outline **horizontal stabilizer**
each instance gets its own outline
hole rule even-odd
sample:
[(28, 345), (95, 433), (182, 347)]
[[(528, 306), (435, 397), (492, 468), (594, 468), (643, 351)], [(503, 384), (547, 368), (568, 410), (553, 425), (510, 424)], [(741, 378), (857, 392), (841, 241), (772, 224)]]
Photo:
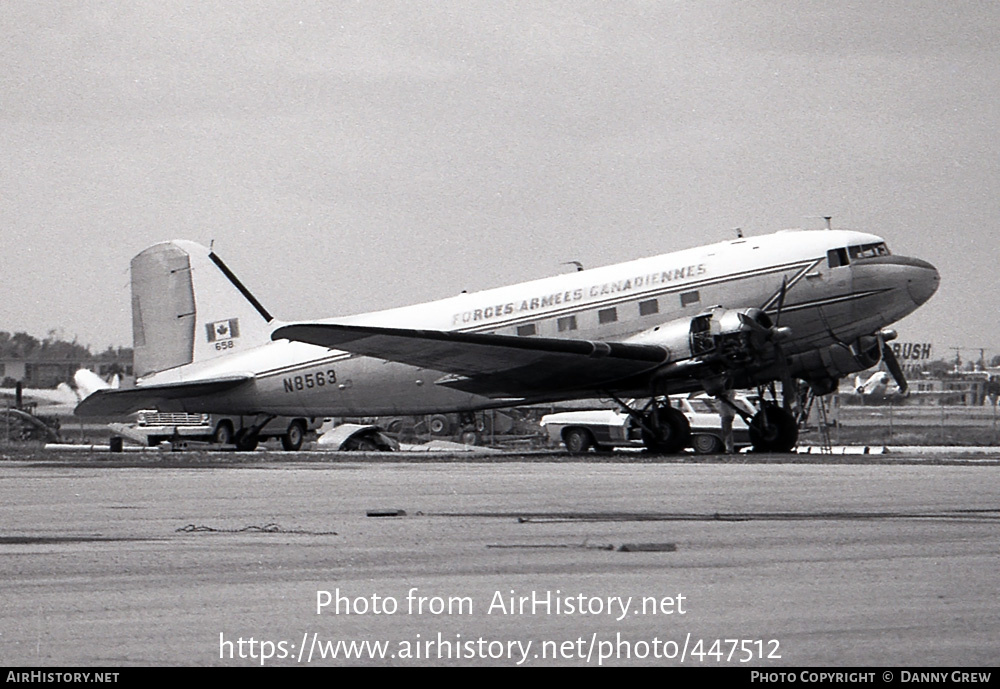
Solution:
[(126, 389), (108, 389), (98, 390), (83, 400), (75, 409), (74, 414), (78, 416), (123, 416), (141, 409), (159, 409), (165, 402), (214, 394), (228, 391), (253, 380), (254, 376), (250, 373), (203, 380), (189, 381), (157, 385), (140, 386)]
[(441, 385), (492, 397), (528, 395), (558, 391), (594, 389), (653, 370), (668, 360), (667, 351), (656, 345), (429, 330), (417, 330), (320, 323), (282, 326), (272, 333), (272, 339), (287, 339), (453, 374), (437, 381)]

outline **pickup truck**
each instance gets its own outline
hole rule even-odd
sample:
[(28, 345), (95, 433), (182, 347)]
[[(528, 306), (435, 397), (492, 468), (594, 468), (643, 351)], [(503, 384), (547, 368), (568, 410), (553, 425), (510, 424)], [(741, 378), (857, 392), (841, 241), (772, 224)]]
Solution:
[[(162, 412), (155, 410), (143, 410), (135, 413), (132, 424), (112, 424), (117, 434), (153, 447), (163, 441), (192, 440), (209, 442), (219, 445), (230, 445), (236, 443), (236, 435), (239, 430), (252, 424), (254, 417), (175, 412)], [(276, 417), (267, 423), (259, 432), (257, 439), (280, 438), (284, 450), (293, 451), (301, 449), (307, 433), (316, 431), (322, 425), (323, 419), (316, 417)], [(245, 444), (242, 449), (254, 449)]]
[[(571, 453), (583, 453), (591, 448), (602, 450), (618, 447), (643, 447), (640, 428), (636, 420), (623, 411), (614, 409), (559, 412), (543, 416), (540, 422), (552, 442), (562, 442)], [(671, 398), (670, 404), (684, 413), (691, 427), (691, 447), (696, 453), (703, 454), (719, 453), (724, 451), (724, 443), (719, 412), (719, 401), (707, 395), (702, 394), (681, 398)], [(738, 414), (733, 421), (734, 447), (738, 450), (751, 444), (747, 425)], [(736, 395), (734, 402), (752, 416), (757, 411), (745, 395)]]

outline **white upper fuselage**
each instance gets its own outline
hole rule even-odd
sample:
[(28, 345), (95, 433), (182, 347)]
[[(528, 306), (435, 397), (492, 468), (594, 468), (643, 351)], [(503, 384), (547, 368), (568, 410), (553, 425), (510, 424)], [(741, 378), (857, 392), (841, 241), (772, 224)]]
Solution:
[[(731, 309), (761, 306), (774, 317), (783, 282), (786, 290), (780, 324), (792, 331), (785, 350), (794, 353), (872, 333), (912, 312), (936, 290), (938, 277), (933, 267), (919, 260), (887, 255), (883, 239), (871, 234), (842, 230), (790, 231), (738, 239), (609, 266), (568, 273), (509, 286), (459, 295), (427, 303), (319, 321), (325, 323), (621, 342), (666, 322), (693, 316), (716, 304)], [(249, 412), (266, 411), (285, 414), (332, 415), (415, 413), (500, 406), (498, 401), (433, 384), (447, 373), (350, 354), (306, 344), (281, 340), (267, 343), (243, 341), (221, 354), (144, 377), (141, 385), (205, 379), (236, 373), (252, 373), (256, 377), (254, 394), (225, 395), (182, 403), (190, 411), (208, 410), (205, 405), (220, 403)], [(284, 323), (270, 323), (272, 331)]]

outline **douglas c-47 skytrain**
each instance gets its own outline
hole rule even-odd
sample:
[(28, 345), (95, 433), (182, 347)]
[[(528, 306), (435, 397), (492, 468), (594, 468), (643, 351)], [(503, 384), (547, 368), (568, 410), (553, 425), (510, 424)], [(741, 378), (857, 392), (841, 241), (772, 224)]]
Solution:
[[(123, 415), (142, 408), (246, 415), (255, 420), (236, 434), (239, 448), (256, 447), (256, 432), (273, 416), (368, 416), (458, 412), (593, 397), (650, 399), (642, 409), (619, 402), (640, 424), (645, 445), (655, 452), (677, 452), (688, 444), (689, 428), (685, 416), (662, 399), (667, 394), (700, 391), (725, 398), (727, 391), (782, 382), (784, 391), (794, 390), (796, 378), (807, 382), (817, 395), (834, 391), (842, 378), (884, 361), (895, 374), (899, 368), (887, 343), (896, 333), (885, 328), (929, 300), (939, 285), (938, 271), (926, 261), (891, 254), (882, 237), (845, 230), (789, 231), (750, 237), (400, 308), (312, 322), (280, 323), (260, 304), (214, 252), (190, 241), (158, 243), (137, 255), (131, 263), (134, 350), (137, 381), (134, 388), (98, 391), (79, 404), (78, 415)], [(750, 422), (753, 447), (766, 451), (788, 451), (798, 439), (789, 395), (764, 404)]]

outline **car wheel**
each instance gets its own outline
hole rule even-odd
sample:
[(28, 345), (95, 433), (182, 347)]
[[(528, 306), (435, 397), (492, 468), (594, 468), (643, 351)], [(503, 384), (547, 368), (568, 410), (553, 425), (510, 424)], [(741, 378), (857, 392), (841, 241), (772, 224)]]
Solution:
[(593, 443), (590, 433), (586, 429), (572, 428), (564, 431), (563, 436), (564, 443), (568, 451), (572, 454), (577, 454), (585, 452), (590, 448)]
[(695, 434), (692, 439), (692, 446), (696, 453), (701, 454), (716, 454), (722, 452), (724, 448), (724, 444), (722, 440), (716, 436), (709, 434)]
[(447, 435), (450, 431), (450, 427), (451, 425), (448, 418), (443, 415), (435, 415), (430, 418), (429, 425), (429, 429), (433, 435)]
[(217, 426), (212, 437), (213, 443), (223, 445), (233, 444), (233, 429), (231, 424), (227, 421), (222, 421)]
[(293, 421), (289, 426), (285, 435), (281, 436), (281, 441), (283, 449), (287, 451), (298, 451), (302, 447), (305, 435), (305, 430), (301, 421)]

